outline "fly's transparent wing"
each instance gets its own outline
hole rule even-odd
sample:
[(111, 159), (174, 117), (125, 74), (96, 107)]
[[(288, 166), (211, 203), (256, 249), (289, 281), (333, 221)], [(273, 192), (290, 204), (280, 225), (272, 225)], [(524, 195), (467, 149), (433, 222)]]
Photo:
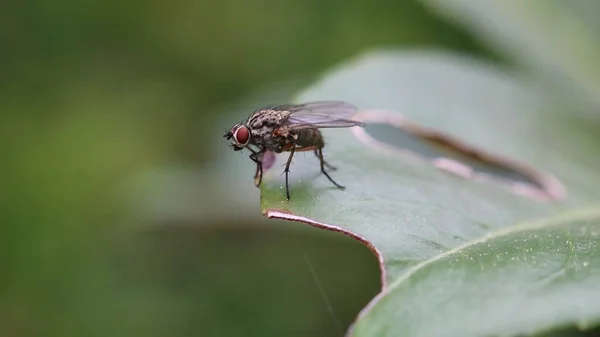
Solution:
[(293, 105), (283, 105), (276, 108), (291, 112), (286, 123), (290, 128), (295, 129), (312, 127), (323, 128), (340, 128), (358, 126), (365, 126), (360, 122), (348, 119), (358, 110), (355, 106), (347, 102), (341, 101), (318, 101), (301, 104)]

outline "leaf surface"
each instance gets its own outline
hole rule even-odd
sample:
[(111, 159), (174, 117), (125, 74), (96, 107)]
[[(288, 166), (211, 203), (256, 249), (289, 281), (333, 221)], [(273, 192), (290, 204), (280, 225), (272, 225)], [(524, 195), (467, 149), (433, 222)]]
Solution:
[(546, 332), (552, 328), (574, 325), (584, 329), (600, 322), (600, 228), (600, 208), (592, 208), (520, 225), (497, 232), (441, 255), (416, 266), (392, 284), (381, 298), (357, 323), (352, 336), (397, 336), (398, 332), (410, 336), (476, 336), (532, 334)]
[[(336, 189), (320, 172), (317, 158), (310, 152), (296, 153), (291, 167), (290, 180), (291, 201), (285, 200), (285, 177), (282, 173), (287, 154), (278, 155), (273, 166), (266, 171), (261, 189), (261, 210), (268, 217), (300, 221), (353, 236), (370, 246), (381, 261), (383, 290), (404, 278), (417, 266), (439, 259), (458, 247), (468, 246), (492, 233), (498, 233), (517, 224), (553, 216), (559, 213), (598, 202), (600, 192), (592, 182), (600, 182), (600, 157), (596, 155), (597, 136), (592, 127), (566, 111), (553, 98), (507, 70), (456, 55), (431, 51), (405, 52), (387, 50), (371, 52), (333, 70), (319, 82), (298, 96), (296, 102), (303, 102), (327, 99), (349, 101), (359, 107), (361, 116), (374, 111), (383, 112), (392, 119), (401, 117), (441, 134), (454, 137), (483, 151), (529, 166), (541, 173), (553, 176), (564, 190), (564, 198), (543, 201), (517, 193), (514, 186), (487, 179), (475, 179), (473, 175), (457, 175), (436, 167), (431, 159), (444, 157), (446, 153), (399, 129), (383, 131), (369, 124), (366, 130), (376, 138), (386, 139), (387, 145), (367, 145), (364, 136), (351, 129), (325, 129), (325, 160), (339, 169), (329, 173), (345, 190)], [(359, 318), (355, 332), (376, 331), (388, 336), (420, 329), (410, 326), (410, 317), (392, 316), (401, 301), (390, 299), (391, 306), (378, 313), (365, 312), (366, 326)], [(452, 266), (442, 264), (428, 283), (455, 284), (456, 289), (461, 289), (460, 282), (453, 280)], [(452, 317), (436, 309), (437, 304), (433, 296), (431, 301), (422, 301), (417, 311), (424, 315), (420, 324), (428, 325), (427, 315), (442, 315), (448, 321)], [(482, 316), (478, 330), (463, 330), (464, 336), (485, 330), (496, 331), (496, 323), (510, 321), (507, 317), (488, 320)], [(484, 266), (482, 279), (503, 272), (494, 269), (494, 258), (477, 261)], [(543, 315), (530, 329), (536, 330), (558, 326), (559, 322)], [(511, 180), (516, 176), (509, 171), (491, 168), (486, 175)], [(505, 315), (519, 314), (519, 308), (514, 300), (501, 309)], [(507, 242), (489, 251), (513, 254), (508, 256), (527, 257), (506, 249)], [(476, 161), (447, 156), (478, 170)], [(564, 241), (562, 237), (547, 249), (563, 249)], [(572, 323), (589, 316), (573, 315), (568, 321)], [(543, 261), (543, 250), (536, 261), (550, 265), (552, 261)], [(371, 303), (377, 309), (380, 298)], [(553, 303), (559, 308), (559, 296)], [(480, 302), (484, 308), (490, 303)]]

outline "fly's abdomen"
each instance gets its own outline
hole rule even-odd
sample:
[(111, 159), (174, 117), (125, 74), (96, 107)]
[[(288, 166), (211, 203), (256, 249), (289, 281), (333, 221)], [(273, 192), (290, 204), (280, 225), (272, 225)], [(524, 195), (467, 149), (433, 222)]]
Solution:
[(298, 130), (294, 132), (297, 137), (294, 142), (297, 146), (306, 147), (310, 147), (314, 146), (320, 148), (324, 146), (324, 141), (321, 132), (316, 128), (309, 128), (305, 129)]

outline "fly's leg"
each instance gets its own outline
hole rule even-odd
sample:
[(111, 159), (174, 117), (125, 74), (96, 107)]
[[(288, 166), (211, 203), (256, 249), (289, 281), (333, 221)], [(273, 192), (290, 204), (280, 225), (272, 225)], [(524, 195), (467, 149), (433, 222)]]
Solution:
[(285, 172), (286, 195), (286, 197), (289, 202), (290, 198), (288, 181), (289, 166), (290, 167), (292, 160), (296, 147), (295, 145), (291, 148), (290, 153), (290, 154), (286, 163), (284, 172)]
[(345, 187), (339, 184), (333, 180), (325, 170), (324, 167), (328, 164), (324, 161), (323, 157), (322, 148), (317, 148), (319, 149), (315, 149), (316, 154), (320, 161), (320, 167), (321, 171), (334, 185), (340, 189), (345, 189)]
[(315, 149), (314, 152), (315, 156), (321, 161), (324, 166), (333, 171), (337, 170), (337, 167), (334, 166), (330, 164), (322, 159), (322, 155), (319, 155), (320, 149)]
[(256, 152), (254, 150), (250, 149), (252, 153), (249, 157), (250, 159), (256, 163), (256, 169), (254, 177), (254, 182), (256, 187), (259, 187), (262, 181), (263, 174), (262, 161), (262, 157), (264, 153), (264, 151)]
[(256, 165), (256, 172), (254, 176), (254, 182), (256, 187), (259, 187), (262, 181), (263, 173), (262, 164), (261, 162), (257, 162)]

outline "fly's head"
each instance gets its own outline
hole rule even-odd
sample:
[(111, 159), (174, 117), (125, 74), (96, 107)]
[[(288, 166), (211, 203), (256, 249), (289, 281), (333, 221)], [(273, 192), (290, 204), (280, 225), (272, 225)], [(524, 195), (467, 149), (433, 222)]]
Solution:
[(223, 137), (227, 139), (232, 141), (231, 146), (235, 151), (240, 151), (249, 144), (251, 137), (250, 129), (246, 125), (242, 124), (235, 124), (231, 129), (223, 134)]

